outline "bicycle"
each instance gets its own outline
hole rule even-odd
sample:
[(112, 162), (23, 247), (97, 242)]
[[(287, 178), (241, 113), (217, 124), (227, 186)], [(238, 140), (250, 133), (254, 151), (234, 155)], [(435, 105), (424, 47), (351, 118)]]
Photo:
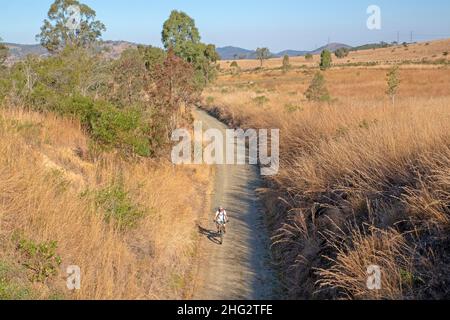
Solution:
[(220, 245), (223, 245), (224, 237), (226, 233), (226, 222), (220, 221), (215, 221), (216, 225), (217, 225), (218, 233), (220, 241)]

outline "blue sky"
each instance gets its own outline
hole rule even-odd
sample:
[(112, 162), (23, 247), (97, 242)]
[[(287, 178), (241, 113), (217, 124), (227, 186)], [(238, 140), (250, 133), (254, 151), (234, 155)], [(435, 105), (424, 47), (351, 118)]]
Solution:
[[(346, 43), (352, 45), (383, 41), (393, 41), (397, 39), (397, 32), (400, 32), (401, 41), (409, 41), (411, 31), (415, 31), (414, 41), (450, 37), (450, 0), (430, 0), (426, 1), (410, 0), (344, 0), (283, 0), (273, 1), (259, 0), (229, 1), (196, 0), (83, 0), (96, 11), (98, 19), (105, 23), (108, 29), (102, 38), (108, 40), (124, 40), (160, 46), (160, 36), (162, 25), (173, 9), (183, 10), (195, 19), (204, 42), (213, 43), (218, 46), (231, 45), (252, 49), (261, 46), (267, 46), (274, 51), (288, 49), (309, 50), (324, 44), (328, 41)], [(3, 0), (0, 9), (0, 35), (6, 42), (35, 43), (34, 36), (38, 33), (52, 0)], [(366, 11), (368, 6), (373, 4), (380, 6), (382, 15), (382, 30), (369, 31), (366, 26), (368, 15)]]

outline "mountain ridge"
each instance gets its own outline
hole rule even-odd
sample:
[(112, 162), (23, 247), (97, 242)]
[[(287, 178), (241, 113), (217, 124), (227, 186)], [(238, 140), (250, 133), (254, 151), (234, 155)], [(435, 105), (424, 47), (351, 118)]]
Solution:
[[(48, 56), (49, 52), (39, 44), (27, 44), (9, 43), (5, 42), (4, 44), (10, 49), (8, 61), (9, 63), (13, 63), (23, 59), (30, 54), (36, 55), (41, 57)], [(257, 59), (256, 51), (233, 46), (227, 46), (223, 47), (218, 47), (216, 50), (222, 60), (253, 59)], [(317, 54), (326, 49), (333, 51), (343, 47), (350, 49), (353, 47), (342, 43), (331, 43), (311, 51), (303, 50), (295, 50), (289, 49), (276, 53), (271, 53), (271, 57), (283, 57), (285, 54), (291, 57), (298, 56), (303, 56), (307, 54)], [(109, 40), (101, 42), (108, 50), (107, 57), (114, 59), (118, 58), (123, 51), (129, 48), (136, 48), (139, 44), (127, 41), (117, 40)]]
[[(219, 47), (216, 49), (222, 60), (253, 59), (257, 59), (256, 51), (233, 46), (228, 46), (224, 47)], [(276, 53), (271, 53), (272, 57), (283, 57), (285, 54), (291, 57), (298, 56), (303, 56), (307, 54), (316, 54), (320, 53), (324, 50), (327, 49), (333, 52), (340, 48), (346, 48), (350, 49), (353, 47), (342, 43), (331, 43), (310, 51), (306, 50), (295, 50), (289, 49)]]

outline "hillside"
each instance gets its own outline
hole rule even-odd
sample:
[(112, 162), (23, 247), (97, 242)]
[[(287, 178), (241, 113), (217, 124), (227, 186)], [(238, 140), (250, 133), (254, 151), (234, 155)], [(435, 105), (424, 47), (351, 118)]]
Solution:
[(217, 53), (220, 55), (221, 59), (229, 60), (236, 59), (249, 59), (257, 57), (255, 51), (245, 49), (237, 47), (229, 46), (226, 47), (216, 48)]
[[(217, 51), (220, 56), (222, 60), (235, 60), (256, 59), (256, 51), (252, 50), (245, 49), (237, 47), (228, 46), (224, 47), (217, 48)], [(287, 55), (291, 57), (303, 56), (307, 54), (315, 54), (320, 53), (324, 50), (327, 49), (334, 52), (336, 50), (340, 48), (353, 48), (345, 44), (337, 43), (331, 43), (311, 51), (300, 50), (293, 50), (289, 49), (276, 53), (271, 53), (272, 57), (279, 58)]]
[(308, 53), (315, 55), (315, 54), (319, 54), (324, 50), (328, 50), (332, 52), (334, 52), (338, 49), (343, 48), (351, 49), (352, 47), (348, 45), (340, 43), (331, 43), (309, 52)]
[[(339, 65), (369, 66), (386, 65), (397, 63), (423, 64), (424, 65), (443, 64), (448, 63), (449, 59), (450, 45), (450, 38), (444, 40), (430, 41), (404, 45), (403, 44), (382, 48), (375, 48), (353, 51), (345, 58), (339, 59), (333, 55), (333, 65)], [(291, 57), (290, 64), (294, 67), (317, 67), (320, 61), (320, 54), (321, 50), (317, 49), (312, 60), (306, 60), (305, 57)], [(241, 70), (247, 70), (259, 68), (260, 62), (252, 59), (238, 60), (238, 64)], [(279, 68), (282, 64), (282, 58), (273, 58), (264, 62), (264, 68)], [(230, 67), (231, 60), (220, 61), (220, 65), (223, 70), (228, 70)], [(333, 44), (326, 48), (332, 50), (342, 46), (342, 44)]]
[(11, 63), (13, 63), (20, 60), (24, 58), (28, 55), (35, 55), (41, 57), (48, 55), (48, 51), (40, 45), (39, 44), (35, 44), (29, 45), (23, 44), (5, 43), (9, 50), (9, 54), (8, 61)]
[[(104, 154), (94, 161), (89, 154), (89, 137), (81, 130), (80, 122), (38, 113), (0, 109), (0, 188), (2, 195), (0, 208), (0, 299), (182, 299), (196, 247), (195, 220), (209, 207), (205, 198), (208, 191), (209, 169), (205, 167), (174, 167), (167, 161), (142, 160), (137, 162), (131, 162), (113, 154)], [(74, 264), (80, 266), (83, 273), (83, 287), (72, 295), (65, 287), (66, 267)], [(47, 260), (39, 255), (33, 258), (29, 256), (32, 247), (48, 245), (50, 240), (56, 245), (55, 251), (59, 261)], [(114, 215), (121, 214), (124, 218), (138, 215), (139, 224), (120, 231), (114, 226)], [(39, 263), (48, 263), (48, 270), (39, 269)]]
[[(12, 64), (23, 59), (28, 55), (34, 55), (40, 57), (44, 57), (49, 55), (49, 52), (43, 47), (39, 44), (33, 44), (29, 45), (25, 44), (5, 43), (5, 44), (9, 49), (9, 54), (7, 62), (8, 64)], [(139, 45), (137, 44), (125, 41), (102, 41), (102, 47), (106, 50), (104, 55), (108, 58), (117, 59), (124, 50), (131, 48), (135, 48)]]

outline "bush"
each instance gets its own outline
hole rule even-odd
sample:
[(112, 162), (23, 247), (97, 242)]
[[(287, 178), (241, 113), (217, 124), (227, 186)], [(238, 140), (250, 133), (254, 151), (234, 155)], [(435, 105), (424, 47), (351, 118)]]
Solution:
[(55, 92), (39, 82), (34, 89), (30, 94), (28, 98), (26, 98), (26, 104), (31, 110), (41, 112), (50, 111), (58, 113), (62, 115), (64, 114), (60, 108), (60, 104), (62, 97)]
[(91, 129), (90, 124), (92, 120), (100, 116), (99, 114), (100, 110), (98, 110), (98, 104), (92, 98), (77, 95), (73, 97), (66, 98), (61, 102), (57, 111), (62, 115), (66, 115), (71, 116), (78, 118), (83, 125), (88, 129)]
[(105, 221), (109, 223), (111, 222), (115, 223), (118, 228), (123, 231), (132, 228), (136, 227), (138, 220), (143, 217), (144, 213), (132, 202), (127, 191), (126, 192), (122, 183), (116, 183), (102, 190), (96, 192), (94, 199), (97, 207), (103, 209), (105, 213)]
[(349, 49), (345, 48), (340, 48), (335, 51), (335, 54), (338, 59), (339, 58), (344, 58), (348, 56), (350, 52)]
[(151, 138), (149, 125), (145, 123), (142, 111), (136, 108), (131, 108), (124, 110), (119, 109), (106, 103), (103, 103), (96, 106), (95, 113), (95, 117), (91, 118), (89, 123), (91, 134), (95, 141), (107, 148), (117, 148), (122, 150), (129, 154), (136, 154), (143, 157), (150, 157), (153, 153), (150, 147), (150, 138)]
[(170, 130), (178, 126), (180, 121), (191, 121), (187, 117), (183, 118), (181, 106), (189, 106), (197, 102), (199, 92), (195, 86), (195, 72), (203, 72), (193, 69), (192, 65), (177, 57), (170, 51), (166, 54), (159, 49), (141, 46), (138, 50), (126, 50), (119, 60), (110, 61), (91, 51), (68, 47), (58, 54), (42, 59), (30, 56), (6, 70), (0, 70), (0, 104), (7, 100), (10, 106), (25, 107), (38, 112), (53, 112), (62, 116), (69, 116), (78, 118), (95, 143), (90, 145), (97, 147), (99, 151), (106, 149), (118, 148), (128, 154), (135, 154), (146, 157), (155, 156), (162, 151), (163, 147), (170, 144)]
[(286, 103), (284, 107), (286, 111), (286, 112), (291, 113), (299, 111), (301, 111), (303, 110), (301, 106), (299, 105), (294, 104), (290, 103), (287, 104)]
[(309, 87), (305, 93), (306, 98), (310, 101), (315, 101), (319, 102), (324, 101), (328, 101), (330, 100), (330, 96), (327, 88), (324, 76), (319, 72), (317, 72), (312, 80), (312, 81)]
[(132, 108), (120, 109), (104, 101), (95, 101), (88, 97), (76, 96), (74, 97), (65, 99), (60, 105), (59, 112), (64, 115), (69, 115), (78, 118), (96, 143), (101, 147), (105, 149), (117, 148), (128, 154), (136, 154), (147, 158), (153, 154), (150, 144), (150, 129), (144, 118), (143, 112), (137, 108)]
[(233, 61), (230, 65), (232, 74), (237, 75), (239, 75), (241, 70), (237, 62), (235, 61)]
[(206, 103), (207, 105), (211, 105), (215, 103), (214, 102), (215, 100), (213, 96), (208, 96), (206, 99)]
[(268, 102), (269, 102), (269, 99), (265, 96), (258, 96), (253, 99), (253, 101), (254, 103), (261, 107)]
[(57, 246), (57, 242), (55, 241), (37, 243), (31, 240), (21, 239), (18, 245), (18, 249), (21, 253), (23, 258), (22, 265), (32, 272), (31, 281), (41, 282), (45, 282), (48, 278), (57, 274), (58, 268), (62, 262), (60, 257), (56, 254)]
[(320, 68), (321, 70), (325, 70), (331, 68), (332, 63), (332, 59), (331, 52), (328, 50), (324, 50), (323, 52), (322, 50), (321, 57)]
[(312, 60), (313, 59), (313, 55), (311, 54), (306, 54), (305, 57), (306, 60)]
[(399, 67), (396, 65), (391, 68), (387, 74), (387, 88), (388, 86), (386, 93), (392, 100), (392, 104), (395, 105), (395, 98), (398, 91), (400, 85), (399, 72)]
[(285, 74), (291, 67), (290, 60), (290, 59), (288, 55), (284, 55), (282, 65), (282, 69)]

